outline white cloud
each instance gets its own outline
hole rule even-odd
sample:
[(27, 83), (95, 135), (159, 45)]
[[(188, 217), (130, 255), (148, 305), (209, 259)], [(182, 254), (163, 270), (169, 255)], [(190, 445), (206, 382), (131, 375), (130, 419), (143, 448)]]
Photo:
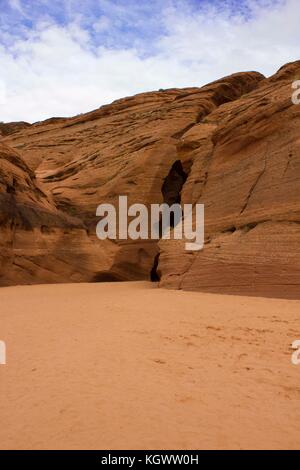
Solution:
[(99, 20), (98, 20), (93, 24), (93, 28), (95, 32), (102, 32), (109, 31), (109, 28), (112, 26), (109, 18), (105, 16), (101, 16)]
[(7, 99), (7, 95), (5, 83), (2, 81), (0, 81), (0, 106), (5, 104)]
[(23, 10), (21, 2), (21, 0), (9, 0), (9, 3), (10, 7), (16, 10), (22, 14), (23, 14)]
[[(0, 109), (0, 121), (24, 120), (35, 121), (53, 116), (70, 116), (96, 108), (115, 99), (144, 91), (172, 87), (200, 86), (228, 74), (244, 70), (257, 70), (268, 75), (273, 73), (286, 62), (296, 60), (299, 53), (299, 0), (287, 0), (274, 7), (267, 0), (263, 8), (259, 2), (248, 0), (254, 16), (247, 20), (238, 12), (233, 16), (228, 8), (214, 9), (207, 4), (204, 10), (198, 12), (176, 7), (166, 8), (161, 17), (166, 33), (155, 40), (150, 49), (155, 51), (145, 56), (137, 49), (116, 49), (95, 46), (89, 33), (76, 23), (64, 27), (49, 23), (42, 23), (25, 39), (15, 41), (12, 48), (0, 47), (0, 90), (6, 90), (6, 98)], [(95, 31), (108, 31), (112, 18), (102, 17), (94, 20)], [(9, 0), (17, 6), (17, 0)]]

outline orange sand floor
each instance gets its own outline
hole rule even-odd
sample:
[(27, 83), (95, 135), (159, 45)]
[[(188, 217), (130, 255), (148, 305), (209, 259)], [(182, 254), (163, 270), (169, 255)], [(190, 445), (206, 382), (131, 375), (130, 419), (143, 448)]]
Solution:
[(0, 367), (0, 449), (157, 449), (300, 448), (300, 366), (291, 365), (291, 343), (300, 337), (300, 301), (292, 301), (215, 295), (158, 289), (156, 285), (141, 282), (131, 283), (53, 285), (0, 288), (0, 339), (7, 343), (7, 365)]

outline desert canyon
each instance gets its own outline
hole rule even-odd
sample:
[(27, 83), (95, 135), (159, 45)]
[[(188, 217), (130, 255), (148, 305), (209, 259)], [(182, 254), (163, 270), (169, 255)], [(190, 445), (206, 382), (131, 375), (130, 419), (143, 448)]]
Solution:
[[(22, 122), (0, 124), (0, 336), (7, 344), (7, 365), (0, 367), (1, 416), (0, 447), (7, 449), (83, 448), (92, 449), (295, 448), (299, 447), (299, 368), (291, 364), (291, 343), (300, 338), (299, 320), (300, 302), (300, 107), (292, 103), (292, 83), (300, 78), (299, 61), (284, 66), (268, 79), (258, 72), (237, 73), (199, 88), (159, 90), (125, 98), (73, 118), (53, 118), (33, 124)], [(201, 252), (185, 251), (185, 240), (99, 240), (96, 236), (96, 209), (101, 202), (117, 205), (119, 195), (127, 195), (129, 204), (180, 203), (205, 204), (205, 246)]]
[[(291, 83), (300, 76), (300, 61), (283, 67), (273, 76), (267, 79), (255, 72), (235, 74), (200, 88), (162, 90), (123, 99), (89, 113), (72, 118), (57, 118), (31, 125), (24, 123), (1, 124), (0, 130), (2, 134), (0, 159), (1, 249), (0, 282), (2, 286), (25, 284), (147, 280), (155, 267), (162, 287), (210, 292), (291, 298), (299, 298), (300, 268), (300, 188), (299, 184), (300, 156), (299, 128), (300, 124), (300, 106), (293, 105)], [(184, 252), (184, 241), (99, 241), (95, 234), (97, 206), (102, 203), (116, 204), (119, 194), (127, 195), (130, 203), (158, 203), (179, 200), (183, 203), (203, 203), (205, 207), (205, 249), (198, 253)]]

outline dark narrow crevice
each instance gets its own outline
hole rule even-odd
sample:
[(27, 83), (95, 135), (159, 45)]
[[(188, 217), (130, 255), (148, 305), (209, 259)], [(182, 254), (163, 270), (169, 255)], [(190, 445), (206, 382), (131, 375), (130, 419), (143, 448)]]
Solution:
[(6, 192), (9, 194), (15, 194), (16, 192), (16, 188), (15, 190), (16, 185), (16, 181), (14, 177), (12, 183), (13, 184), (7, 184), (6, 188)]
[(164, 198), (164, 202), (170, 205), (174, 203), (180, 203), (181, 199), (181, 191), (183, 186), (187, 179), (188, 174), (184, 171), (181, 160), (177, 160), (172, 166), (167, 177), (166, 177), (162, 186), (162, 193)]
[[(181, 203), (181, 192), (184, 185), (187, 179), (188, 175), (184, 170), (181, 161), (177, 160), (173, 165), (167, 177), (166, 177), (162, 186), (162, 191), (163, 199), (164, 203), (170, 206)], [(174, 214), (171, 212), (170, 225), (173, 229), (179, 221), (174, 221)]]
[[(161, 189), (163, 197), (163, 202), (170, 207), (174, 204), (181, 204), (181, 192), (184, 185), (188, 177), (188, 173), (184, 169), (181, 161), (177, 160), (172, 166), (167, 176), (164, 181)], [(152, 282), (159, 282), (161, 277), (158, 267), (159, 263), (159, 259), (160, 253), (155, 256), (152, 268), (150, 273), (150, 277)], [(175, 213), (171, 212), (170, 217), (170, 227), (173, 228), (178, 224), (180, 220), (175, 220), (174, 214)], [(161, 239), (163, 231), (162, 224), (162, 217), (159, 223), (159, 235)]]
[(160, 253), (159, 253), (155, 255), (153, 266), (151, 270), (150, 276), (151, 282), (159, 282), (161, 277), (161, 275), (158, 268), (159, 262)]

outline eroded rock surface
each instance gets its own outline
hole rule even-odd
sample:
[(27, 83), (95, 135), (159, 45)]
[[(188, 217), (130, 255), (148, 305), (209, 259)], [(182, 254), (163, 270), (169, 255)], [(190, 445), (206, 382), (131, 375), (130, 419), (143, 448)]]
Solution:
[[(146, 279), (152, 277), (166, 287), (232, 293), (299, 297), (300, 277), (300, 140), (300, 107), (293, 105), (291, 99), (291, 84), (300, 72), (300, 62), (284, 66), (275, 76), (268, 79), (255, 72), (235, 74), (201, 88), (177, 89), (142, 94), (120, 100), (87, 114), (68, 119), (53, 119), (24, 128), (1, 139), (6, 151), (19, 162), (5, 166), (1, 174), (0, 184), (6, 216), (1, 222), (4, 244), (1, 256), (1, 284)], [(96, 207), (103, 202), (117, 205), (119, 195), (127, 195), (129, 204), (138, 203), (150, 204), (163, 202), (204, 203), (206, 212), (206, 245), (203, 251), (195, 253), (185, 252), (184, 241), (99, 241), (96, 237)], [(30, 224), (24, 224), (11, 208), (13, 204), (33, 208), (36, 216), (29, 216)], [(12, 181), (17, 172), (21, 186)], [(12, 192), (6, 192), (9, 185), (15, 188)]]
[(0, 137), (7, 136), (26, 128), (30, 127), (30, 124), (25, 122), (18, 122), (6, 123), (0, 122)]
[(99, 264), (109, 267), (109, 255), (111, 248), (109, 244), (97, 245), (94, 238), (89, 236), (82, 221), (61, 211), (56, 206), (50, 193), (46, 195), (41, 184), (37, 180), (33, 171), (27, 165), (17, 152), (0, 143), (0, 225), (1, 229), (0, 248), (0, 285), (66, 282), (76, 282), (83, 281), (92, 277)]
[(300, 108), (291, 103), (291, 84), (300, 72), (300, 63), (286, 65), (276, 76), (260, 82), (255, 90), (235, 101), (225, 104), (208, 115), (204, 122), (197, 124), (181, 138), (182, 160), (188, 158), (193, 160), (190, 173), (182, 194), (182, 202), (205, 203), (205, 223), (206, 241), (205, 249), (197, 253), (187, 253), (184, 249), (184, 243), (176, 241), (161, 242), (160, 268), (163, 274), (161, 284), (167, 287), (214, 292), (299, 298), (300, 293)]

